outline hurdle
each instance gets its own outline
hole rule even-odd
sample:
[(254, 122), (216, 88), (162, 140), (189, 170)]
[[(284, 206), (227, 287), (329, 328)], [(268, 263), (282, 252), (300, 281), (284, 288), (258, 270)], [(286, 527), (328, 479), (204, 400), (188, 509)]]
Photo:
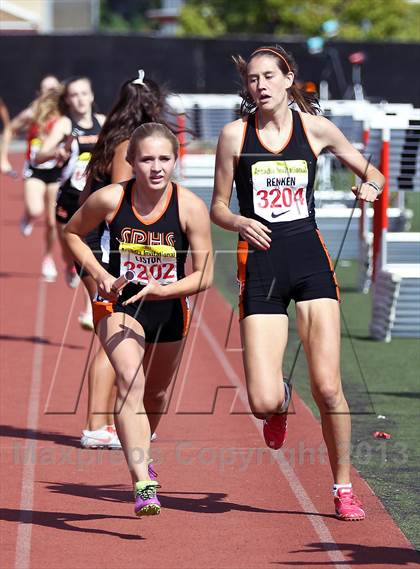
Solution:
[(373, 281), (372, 312), (370, 332), (374, 339), (389, 341), (394, 337), (420, 337), (420, 262), (419, 258), (420, 234), (414, 234), (410, 237), (389, 234), (388, 207), (390, 190), (397, 191), (403, 196), (398, 202), (403, 203), (404, 191), (420, 191), (420, 110), (413, 109), (410, 113), (373, 120), (370, 133), (374, 133), (374, 138), (381, 141), (380, 150), (380, 168), (386, 179), (384, 190), (374, 206), (373, 241), (372, 255)]

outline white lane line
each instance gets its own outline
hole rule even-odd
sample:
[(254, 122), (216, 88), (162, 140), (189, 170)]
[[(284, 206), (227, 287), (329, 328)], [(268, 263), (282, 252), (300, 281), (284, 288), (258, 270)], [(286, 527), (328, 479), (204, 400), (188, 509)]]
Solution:
[[(241, 400), (247, 409), (249, 406), (248, 399), (244, 387), (220, 346), (217, 340), (206, 323), (202, 314), (200, 324), (201, 329), (213, 352), (224, 370), (226, 375), (231, 383), (238, 388), (238, 392)], [(350, 569), (350, 566), (346, 564), (346, 560), (337, 545), (326, 525), (320, 516), (308, 514), (307, 516), (330, 558), (337, 565), (333, 565), (338, 569)], [(282, 454), (282, 460), (276, 462), (288, 482), (293, 493), (301, 506), (303, 511), (319, 513), (309, 497), (299, 479), (285, 457), (281, 450), (276, 452)], [(258, 431), (261, 432), (261, 421), (250, 414), (249, 415)]]
[[(42, 366), (44, 347), (43, 341), (35, 344), (33, 356), (32, 371), (27, 418), (27, 434), (31, 436), (27, 438), (23, 455), (28, 457), (23, 466), (19, 524), (18, 528), (16, 546), (15, 569), (30, 569), (31, 538), (32, 528), (32, 513), (34, 493), (34, 480), (36, 461), (32, 457), (36, 456), (37, 442), (34, 438), (38, 425), (42, 372)], [(40, 278), (38, 291), (37, 310), (35, 324), (35, 338), (43, 338), (46, 307), (46, 290), (48, 285)]]

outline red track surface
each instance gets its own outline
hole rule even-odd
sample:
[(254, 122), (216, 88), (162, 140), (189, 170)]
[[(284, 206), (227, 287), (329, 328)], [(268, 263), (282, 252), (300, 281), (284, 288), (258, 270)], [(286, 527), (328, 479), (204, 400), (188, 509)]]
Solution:
[(163, 511), (159, 517), (140, 519), (133, 517), (131, 489), (126, 467), (120, 451), (88, 451), (79, 449), (78, 441), (85, 416), (86, 387), (75, 411), (91, 336), (79, 328), (76, 318), (81, 306), (80, 290), (71, 313), (74, 294), (65, 284), (61, 273), (56, 284), (43, 284), (39, 277), (42, 231), (38, 225), (29, 239), (21, 237), (17, 228), (22, 206), (22, 184), (2, 176), (1, 181), (1, 297), (2, 387), (1, 420), (3, 425), (1, 494), (2, 512), (1, 568), (38, 569), (150, 568), (161, 569), (312, 567), (417, 567), (415, 552), (367, 485), (354, 471), (354, 485), (367, 510), (367, 521), (349, 524), (334, 519), (329, 468), (324, 454), (318, 452), (322, 442), (320, 426), (295, 392), (293, 400), (295, 413), (291, 415), (288, 441), (284, 453), (272, 453), (264, 447), (259, 425), (247, 412), (244, 395), (237, 323), (233, 327), (225, 347), (231, 309), (214, 289), (201, 298), (168, 410), (158, 429), (159, 440), (153, 445)]

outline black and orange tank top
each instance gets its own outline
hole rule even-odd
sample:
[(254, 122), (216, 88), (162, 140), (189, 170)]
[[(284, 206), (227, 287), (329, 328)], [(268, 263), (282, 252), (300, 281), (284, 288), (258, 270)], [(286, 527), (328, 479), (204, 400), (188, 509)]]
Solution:
[(147, 267), (155, 279), (163, 285), (174, 283), (185, 276), (185, 264), (189, 246), (187, 235), (182, 229), (179, 216), (178, 195), (178, 188), (175, 183), (171, 183), (167, 197), (166, 207), (161, 216), (155, 219), (143, 219), (140, 214), (136, 211), (134, 203), (135, 180), (131, 179), (125, 186), (120, 204), (112, 220), (109, 224), (110, 238), (110, 256), (109, 271), (113, 276), (117, 277), (129, 271), (133, 271), (135, 278), (131, 283), (144, 286), (147, 284)]
[(258, 112), (248, 117), (241, 151), (235, 171), (235, 184), (241, 215), (258, 220), (270, 228), (274, 234), (285, 235), (292, 235), (316, 228), (314, 198), (314, 185), (317, 159), (308, 141), (300, 113), (292, 109), (292, 127), (288, 141), (281, 150), (271, 150), (264, 146), (259, 135), (258, 120)]
[(96, 116), (92, 114), (92, 126), (89, 128), (82, 127), (71, 118), (72, 126), (72, 130), (71, 134), (74, 138), (71, 145), (71, 154), (69, 159), (63, 169), (61, 184), (61, 189), (65, 191), (81, 192), (84, 188), (86, 183), (86, 173), (87, 167), (92, 155), (92, 152), (98, 139), (101, 130), (101, 126)]

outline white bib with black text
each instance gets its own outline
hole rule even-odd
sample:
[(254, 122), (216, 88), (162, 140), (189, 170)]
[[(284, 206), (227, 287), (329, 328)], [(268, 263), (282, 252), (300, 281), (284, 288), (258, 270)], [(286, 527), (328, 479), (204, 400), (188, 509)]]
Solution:
[(308, 175), (308, 166), (306, 160), (273, 160), (271, 161), (259, 161), (252, 165), (253, 204), (255, 213), (260, 217), (272, 223), (292, 221), (308, 217), (307, 195)]

